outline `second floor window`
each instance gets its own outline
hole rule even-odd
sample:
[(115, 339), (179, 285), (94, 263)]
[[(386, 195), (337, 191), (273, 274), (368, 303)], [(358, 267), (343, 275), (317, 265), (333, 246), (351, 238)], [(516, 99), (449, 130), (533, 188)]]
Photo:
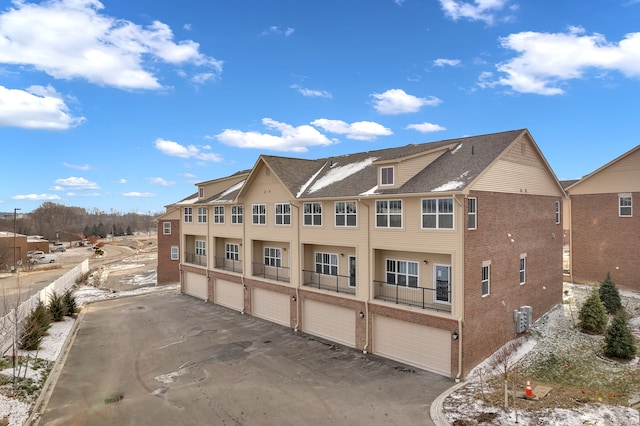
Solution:
[(438, 198), (436, 199), (422, 199), (422, 228), (427, 229), (453, 229), (454, 215), (453, 198)]
[(338, 227), (353, 227), (357, 226), (357, 206), (356, 201), (346, 201), (342, 202), (335, 202), (335, 225)]
[(313, 202), (311, 203), (304, 203), (303, 207), (304, 223), (305, 226), (322, 226), (322, 203)]
[(380, 179), (380, 184), (383, 185), (394, 185), (394, 167), (381, 167), (380, 170), (381, 174)]
[(489, 295), (490, 293), (490, 263), (483, 263), (482, 269), (481, 272), (481, 292), (483, 297)]
[(231, 207), (231, 223), (234, 224), (242, 224), (243, 222), (243, 206), (239, 205), (237, 205)]
[(269, 266), (273, 266), (280, 267), (282, 262), (281, 248), (276, 248), (264, 247), (264, 265)]
[(224, 215), (225, 217), (224, 206), (214, 206), (214, 223), (219, 224), (224, 224), (225, 220)]
[(208, 211), (207, 207), (198, 207), (197, 210), (197, 219), (198, 223), (207, 223), (207, 217)]
[(401, 228), (402, 226), (402, 200), (381, 200), (376, 202), (376, 227)]
[(386, 259), (386, 282), (389, 284), (393, 284), (401, 286), (416, 288), (418, 287), (418, 262), (412, 261)]
[(254, 224), (258, 224), (262, 225), (266, 224), (266, 205), (264, 204), (255, 204), (253, 205), (252, 206), (252, 223)]
[(290, 204), (286, 203), (275, 203), (275, 225), (291, 225), (291, 208)]
[(477, 199), (474, 197), (468, 197), (468, 229), (473, 230), (477, 229)]
[(556, 201), (555, 204), (555, 222), (556, 224), (560, 224), (561, 220), (561, 206), (560, 201)]
[(238, 244), (230, 243), (226, 243), (225, 246), (225, 258), (228, 260), (238, 261), (239, 259), (239, 246)]
[(623, 194), (625, 195), (619, 195), (619, 216), (624, 217), (631, 217), (632, 215), (632, 199), (631, 195)]
[(199, 256), (206, 256), (206, 241), (202, 240), (196, 240), (195, 243), (195, 254)]
[(316, 252), (315, 257), (315, 269), (316, 273), (327, 275), (331, 275), (338, 276), (338, 254), (328, 253)]
[(184, 210), (184, 222), (187, 223), (192, 223), (193, 221), (193, 208), (191, 207), (185, 207)]
[(170, 235), (171, 233), (171, 222), (163, 222), (163, 234), (166, 235)]

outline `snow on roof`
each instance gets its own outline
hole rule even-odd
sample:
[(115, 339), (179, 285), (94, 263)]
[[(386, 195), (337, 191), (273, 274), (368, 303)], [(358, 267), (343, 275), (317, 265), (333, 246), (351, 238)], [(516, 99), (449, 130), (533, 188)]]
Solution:
[(348, 177), (358, 172), (371, 165), (378, 157), (371, 157), (359, 162), (350, 163), (343, 166), (337, 166), (338, 163), (334, 163), (331, 170), (324, 176), (314, 183), (309, 190), (309, 194), (315, 192), (323, 188)]
[(199, 199), (197, 196), (192, 198), (183, 200), (175, 204), (179, 205), (192, 204), (196, 203)]
[(461, 143), (455, 147), (456, 148), (451, 151), (451, 154), (454, 154), (464, 145)]
[(326, 164), (326, 162), (310, 179), (301, 186), (297, 194), (296, 193), (296, 198), (298, 198), (305, 192), (307, 188), (316, 178), (319, 174), (324, 168)]
[(243, 180), (228, 188), (222, 193), (221, 193), (219, 197), (212, 201), (213, 202), (218, 202), (224, 199), (222, 198), (224, 197), (230, 193), (235, 191), (241, 188), (245, 182), (245, 180)]
[(465, 181), (462, 180), (469, 174), (469, 171), (466, 171), (458, 177), (458, 180), (453, 180), (446, 183), (438, 187), (433, 189), (432, 192), (440, 192), (453, 191), (458, 189), (465, 185)]
[(361, 195), (365, 196), (372, 195), (376, 194), (376, 192), (378, 188), (377, 184), (376, 186), (375, 186), (367, 191), (360, 194)]

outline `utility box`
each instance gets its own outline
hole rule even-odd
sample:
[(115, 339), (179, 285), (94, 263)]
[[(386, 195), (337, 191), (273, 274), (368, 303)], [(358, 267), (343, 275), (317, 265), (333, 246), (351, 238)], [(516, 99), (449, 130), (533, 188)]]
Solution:
[(533, 315), (533, 311), (531, 306), (523, 306), (518, 309), (514, 311), (514, 319), (517, 333), (522, 333), (530, 329), (532, 322)]

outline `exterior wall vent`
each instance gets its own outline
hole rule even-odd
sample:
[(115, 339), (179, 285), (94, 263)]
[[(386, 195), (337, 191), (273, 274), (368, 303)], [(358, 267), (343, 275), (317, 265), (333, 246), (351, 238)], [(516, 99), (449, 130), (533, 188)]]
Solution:
[(532, 306), (523, 306), (514, 311), (514, 317), (516, 329), (516, 333), (522, 333), (530, 329), (532, 323), (533, 311)]

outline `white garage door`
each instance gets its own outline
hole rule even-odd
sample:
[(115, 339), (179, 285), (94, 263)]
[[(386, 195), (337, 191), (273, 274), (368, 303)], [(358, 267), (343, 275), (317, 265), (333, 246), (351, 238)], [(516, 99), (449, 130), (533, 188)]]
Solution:
[(355, 321), (356, 315), (354, 311), (350, 309), (319, 302), (312, 300), (304, 300), (303, 309), (303, 331), (355, 348)]
[(244, 293), (242, 284), (230, 282), (222, 279), (215, 279), (214, 296), (214, 303), (239, 311), (244, 311)]
[(290, 327), (290, 300), (288, 295), (283, 293), (275, 292), (259, 288), (254, 288), (252, 296), (253, 309), (252, 310), (253, 315), (285, 326)]
[(450, 376), (451, 370), (451, 335), (449, 331), (379, 316), (375, 316), (373, 322), (373, 353), (430, 371)]
[(206, 276), (188, 272), (185, 272), (183, 276), (184, 278), (184, 293), (207, 301), (207, 280)]

